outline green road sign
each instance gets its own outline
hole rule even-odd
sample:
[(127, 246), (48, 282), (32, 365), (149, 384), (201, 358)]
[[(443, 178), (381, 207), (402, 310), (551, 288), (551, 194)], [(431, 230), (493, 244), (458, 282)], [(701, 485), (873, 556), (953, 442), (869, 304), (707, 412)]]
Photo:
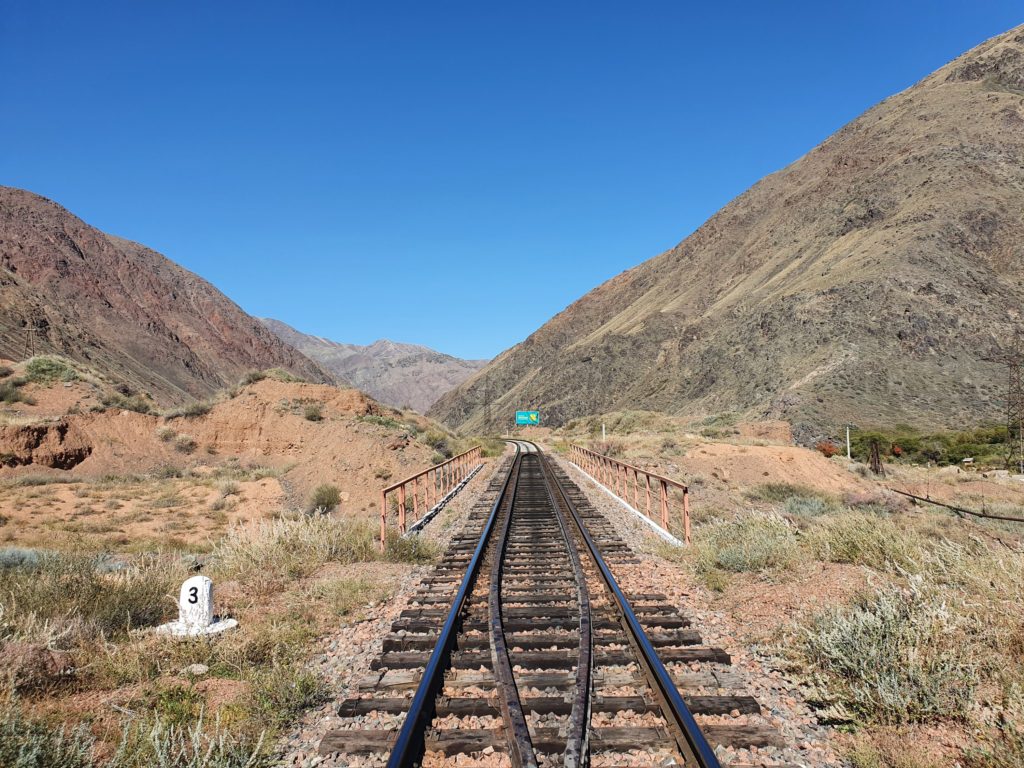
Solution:
[(516, 411), (516, 425), (529, 425), (538, 426), (540, 423), (540, 416), (539, 411)]

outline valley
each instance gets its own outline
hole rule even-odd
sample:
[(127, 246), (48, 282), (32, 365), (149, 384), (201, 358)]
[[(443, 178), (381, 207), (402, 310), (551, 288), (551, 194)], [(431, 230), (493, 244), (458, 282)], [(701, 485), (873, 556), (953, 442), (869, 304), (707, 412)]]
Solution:
[[(1018, 768), (1024, 766), (1024, 360), (1017, 346), (1024, 300), (1024, 26), (1015, 25), (874, 105), (802, 156), (743, 191), (677, 245), (643, 262), (616, 252), (616, 273), (489, 360), (479, 358), (479, 338), (492, 332), (491, 349), (538, 306), (559, 300), (566, 272), (596, 258), (581, 246), (555, 258), (545, 242), (568, 199), (552, 169), (599, 135), (567, 121), (571, 136), (537, 173), (522, 125), (487, 149), (510, 165), (492, 178), (448, 166), (450, 147), (420, 164), (399, 150), (448, 134), (461, 119), (445, 114), (435, 125), (418, 111), (437, 97), (439, 82), (401, 102), (417, 141), (374, 153), (356, 131), (388, 101), (401, 101), (390, 90), (322, 92), (313, 101), (352, 102), (360, 109), (322, 123), (303, 119), (301, 145), (319, 130), (374, 162), (398, 164), (402, 185), (375, 167), (334, 165), (312, 150), (281, 168), (332, 168), (331, 179), (308, 190), (230, 179), (238, 195), (211, 214), (191, 191), (183, 220), (208, 223), (168, 239), (170, 212), (125, 207), (125, 221), (163, 236), (152, 243), (184, 242), (183, 264), (215, 250), (237, 277), (238, 303), (207, 280), (147, 246), (105, 232), (45, 196), (9, 185), (0, 187), (0, 768), (271, 768), (697, 765), (700, 768)], [(543, 263), (552, 272), (499, 272), (511, 258), (485, 212), (518, 195), (543, 207), (526, 264)], [(207, 163), (245, 157), (245, 171), (274, 166), (270, 149), (256, 162), (240, 130)], [(470, 191), (433, 200), (412, 182), (466, 173)], [(386, 197), (379, 242), (356, 230), (373, 195)], [(454, 226), (435, 219), (428, 203), (443, 202), (464, 217)], [(468, 268), (494, 270), (483, 296), (473, 294)], [(528, 192), (505, 187), (508, 174), (530, 172)], [(433, 338), (454, 353), (389, 339)], [(516, 413), (536, 410), (540, 426), (516, 426)], [(358, 185), (350, 198), (336, 188), (342, 177)], [(280, 85), (265, 74), (255, 80), (270, 92)]]

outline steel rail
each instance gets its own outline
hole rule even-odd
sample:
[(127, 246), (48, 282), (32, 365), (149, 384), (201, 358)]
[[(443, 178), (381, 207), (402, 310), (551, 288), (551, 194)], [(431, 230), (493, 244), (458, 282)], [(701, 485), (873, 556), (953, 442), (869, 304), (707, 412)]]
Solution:
[(562, 507), (559, 503), (542, 457), (538, 456), (542, 474), (550, 501), (566, 544), (575, 577), (580, 616), (579, 621), (579, 658), (577, 662), (575, 688), (569, 722), (567, 743), (564, 753), (564, 763), (567, 768), (578, 768), (587, 764), (591, 709), (591, 693), (593, 674), (593, 649), (591, 603), (586, 578), (575, 539), (570, 533)]
[(425, 746), (425, 732), (434, 717), (437, 696), (442, 687), (444, 675), (457, 634), (456, 627), (483, 560), (483, 556), (500, 509), (512, 480), (517, 473), (521, 460), (522, 450), (517, 442), (513, 462), (501, 492), (495, 501), (441, 631), (388, 760), (387, 768), (412, 768), (422, 757)]
[(523, 463), (520, 458), (519, 472), (515, 472), (502, 521), (499, 525), (493, 549), (488, 597), (490, 649), (499, 696), (500, 709), (506, 726), (509, 755), (514, 768), (539, 768), (519, 694), (505, 636), (502, 613), (501, 588), (504, 556), (507, 546)]
[(663, 713), (668, 721), (686, 765), (698, 768), (721, 768), (721, 764), (682, 698), (621, 589), (582, 520), (575, 506), (542, 455), (541, 460), (553, 479), (554, 484), (601, 574), (602, 579), (618, 606), (624, 628), (639, 657), (651, 685), (659, 699)]

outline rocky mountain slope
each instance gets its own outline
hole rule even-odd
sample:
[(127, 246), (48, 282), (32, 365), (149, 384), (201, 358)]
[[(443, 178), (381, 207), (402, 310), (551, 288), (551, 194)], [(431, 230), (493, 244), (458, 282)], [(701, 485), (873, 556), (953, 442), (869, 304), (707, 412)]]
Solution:
[[(102, 233), (50, 200), (20, 189), (0, 186), (0, 357), (22, 360), (33, 347), (38, 352), (55, 352), (84, 363), (166, 403), (209, 394), (236, 381), (246, 370), (280, 367), (313, 382), (331, 382), (330, 374), (282, 342), (209, 283), (144, 246)], [(33, 335), (26, 328), (41, 329)]]
[(260, 321), (281, 339), (343, 380), (368, 393), (379, 401), (397, 407), (409, 406), (423, 414), (441, 395), (461, 383), (487, 363), (481, 360), (464, 360), (421, 346), (381, 340), (365, 346), (341, 343), (302, 333), (278, 320), (265, 318)]
[(641, 408), (695, 417), (730, 411), (794, 421), (798, 437), (830, 432), (851, 420), (863, 426), (902, 423), (934, 427), (1001, 418), (1006, 370), (989, 359), (1007, 344), (1019, 324), (1024, 291), (1024, 25), (984, 43), (912, 87), (880, 103), (793, 164), (755, 184), (676, 247), (621, 274), (590, 292), (433, 406), (431, 414), (457, 427), (480, 429), (484, 424), (488, 399), (495, 423), (519, 406), (540, 407), (549, 426), (585, 414)]

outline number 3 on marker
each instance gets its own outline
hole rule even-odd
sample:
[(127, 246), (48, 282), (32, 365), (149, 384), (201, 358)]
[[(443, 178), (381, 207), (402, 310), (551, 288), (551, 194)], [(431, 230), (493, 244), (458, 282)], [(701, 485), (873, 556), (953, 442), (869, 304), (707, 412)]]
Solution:
[(191, 604), (198, 604), (198, 586), (192, 586), (189, 590), (189, 595), (188, 602)]

